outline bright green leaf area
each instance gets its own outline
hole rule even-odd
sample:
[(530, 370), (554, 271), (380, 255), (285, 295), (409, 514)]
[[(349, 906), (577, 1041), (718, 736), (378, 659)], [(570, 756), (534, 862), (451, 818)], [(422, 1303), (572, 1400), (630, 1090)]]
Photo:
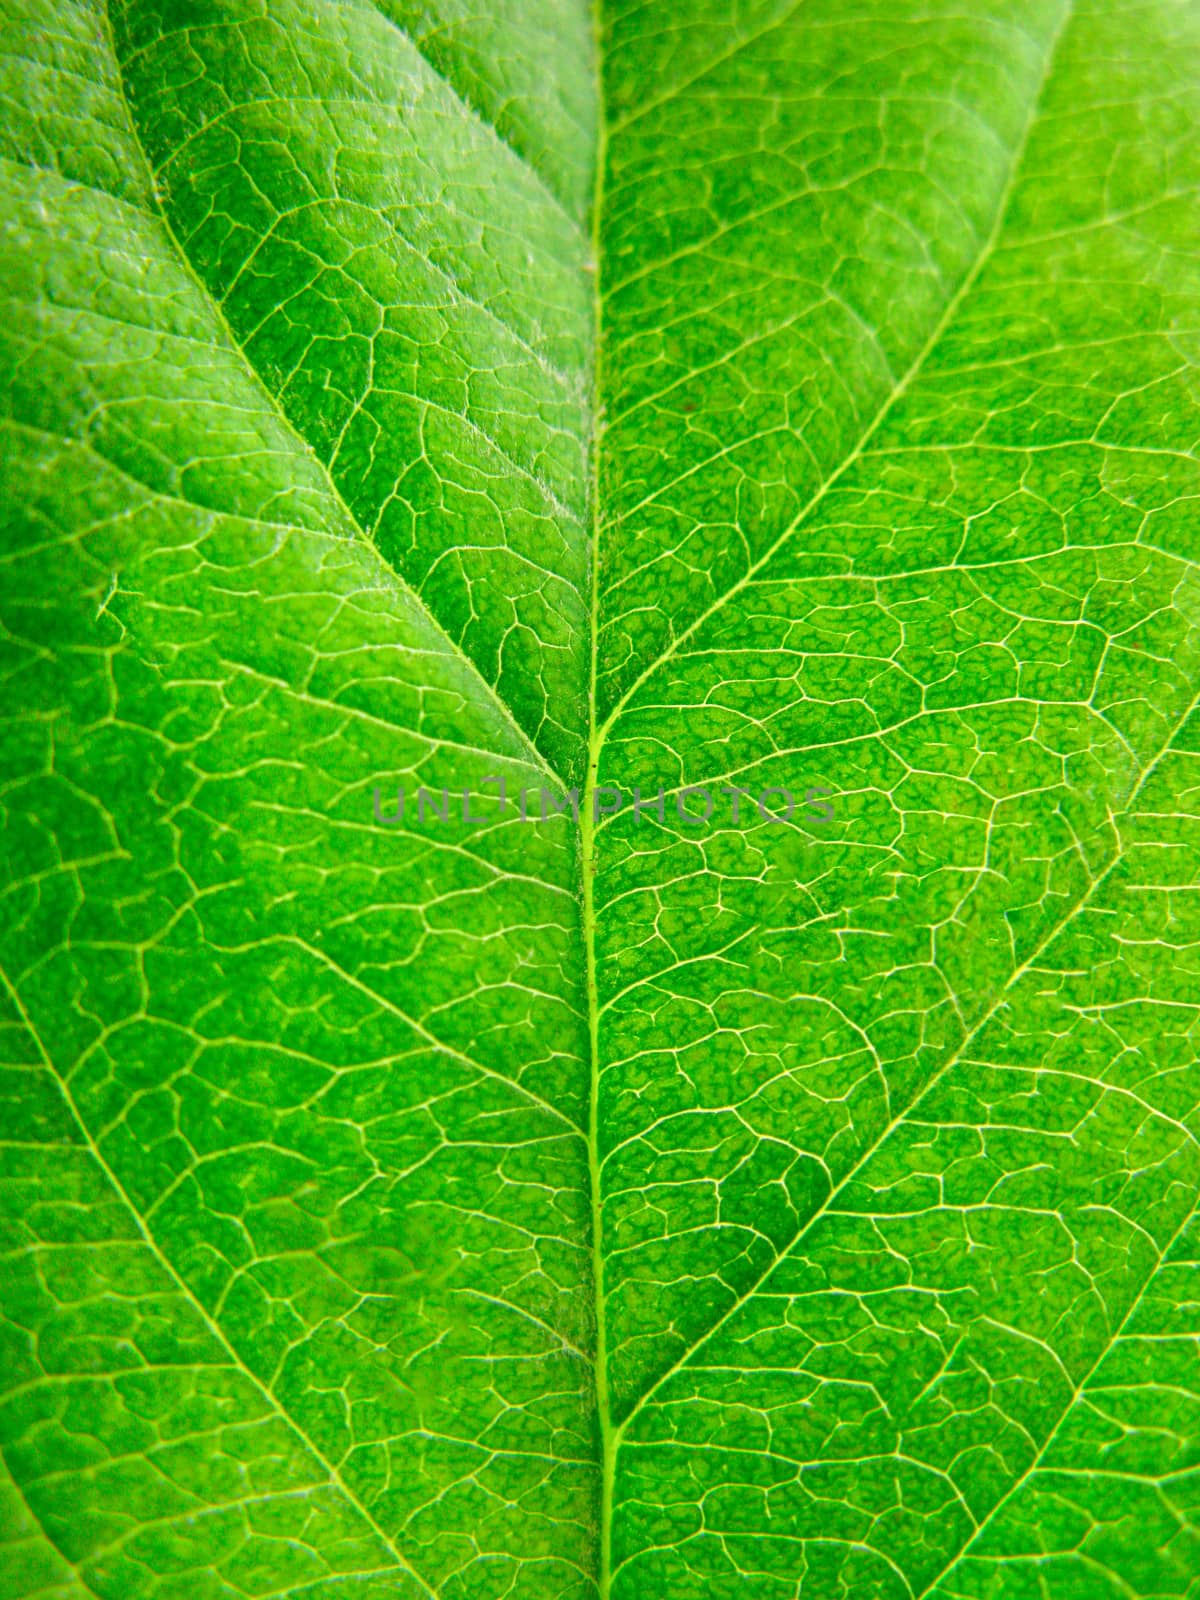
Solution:
[[(635, 0), (327, 0), (3, 0), (0, 131), (0, 506), (0, 1600), (1200, 1600), (1200, 5), (1183, 0)], [(673, 799), (687, 786), (831, 791), (833, 817), (678, 819)], [(414, 814), (416, 787), (495, 794), (502, 777), (511, 803), (477, 820)], [(581, 787), (583, 820), (520, 821), (511, 795)], [(596, 787), (667, 791), (663, 813), (591, 815)]]

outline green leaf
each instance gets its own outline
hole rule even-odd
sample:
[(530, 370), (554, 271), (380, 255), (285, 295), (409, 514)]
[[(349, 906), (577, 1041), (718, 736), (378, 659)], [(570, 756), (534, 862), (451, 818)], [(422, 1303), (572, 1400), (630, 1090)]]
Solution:
[[(1200, 710), (1200, 248), (1200, 12), (1185, 0), (899, 4), (586, 0), (10, 0), (0, 28), (3, 356), (0, 805), (0, 1598), (391, 1600), (1196, 1600), (1200, 1595), (1200, 1069)], [(581, 819), (542, 806), (578, 788)], [(650, 803), (595, 812), (613, 788)]]

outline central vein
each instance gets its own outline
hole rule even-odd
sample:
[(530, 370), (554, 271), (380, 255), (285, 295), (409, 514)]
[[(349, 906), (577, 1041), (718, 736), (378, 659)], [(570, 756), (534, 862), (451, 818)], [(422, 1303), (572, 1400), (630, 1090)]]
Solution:
[(594, 0), (594, 65), (597, 112), (597, 147), (591, 221), (591, 266), (593, 289), (593, 328), (590, 460), (590, 529), (589, 572), (590, 592), (587, 768), (580, 814), (580, 865), (589, 1041), (589, 1112), (587, 1136), (591, 1219), (591, 1262), (594, 1309), (594, 1369), (600, 1457), (598, 1587), (601, 1600), (607, 1600), (610, 1585), (611, 1537), (615, 1443), (607, 1385), (607, 1345), (602, 1253), (602, 1205), (599, 1133), (599, 1008), (597, 982), (595, 889), (596, 851), (594, 807), (603, 732), (597, 716), (600, 538), (600, 457), (603, 422), (602, 314), (603, 300), (601, 229), (607, 142), (603, 73), (601, 0)]

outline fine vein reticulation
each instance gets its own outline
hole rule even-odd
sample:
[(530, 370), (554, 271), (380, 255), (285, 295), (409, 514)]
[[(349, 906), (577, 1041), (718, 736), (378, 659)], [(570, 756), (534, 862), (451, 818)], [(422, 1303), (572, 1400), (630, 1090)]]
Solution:
[[(1190, 0), (928, 0), (880, 8), (843, 0), (257, 0), (9, 0), (0, 23), (3, 430), (0, 761), (0, 1594), (17, 1600), (1175, 1600), (1200, 1600), (1200, 1074), (1196, 1062), (1200, 847), (1200, 243), (1200, 14)], [(769, 822), (750, 797), (820, 788), (831, 807)], [(578, 789), (582, 812), (521, 821), (513, 795)], [(688, 819), (675, 800), (696, 785), (740, 802)], [(615, 787), (650, 804), (596, 817), (592, 797)]]

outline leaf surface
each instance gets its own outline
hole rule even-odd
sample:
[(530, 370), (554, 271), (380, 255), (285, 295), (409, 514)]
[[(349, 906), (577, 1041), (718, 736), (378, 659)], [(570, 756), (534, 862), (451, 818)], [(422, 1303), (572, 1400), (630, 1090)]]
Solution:
[[(1200, 21), (1188, 3), (782, 4), (460, 4), (458, 0), (11, 0), (3, 30), (4, 672), (0, 1212), (0, 1594), (33, 1596), (696, 1600), (1194, 1600), (1200, 1589), (1196, 1512), (1197, 925), (1200, 599), (1196, 570)], [(522, 821), (512, 797), (575, 788), (582, 811)], [(614, 787), (647, 803), (595, 814)]]

